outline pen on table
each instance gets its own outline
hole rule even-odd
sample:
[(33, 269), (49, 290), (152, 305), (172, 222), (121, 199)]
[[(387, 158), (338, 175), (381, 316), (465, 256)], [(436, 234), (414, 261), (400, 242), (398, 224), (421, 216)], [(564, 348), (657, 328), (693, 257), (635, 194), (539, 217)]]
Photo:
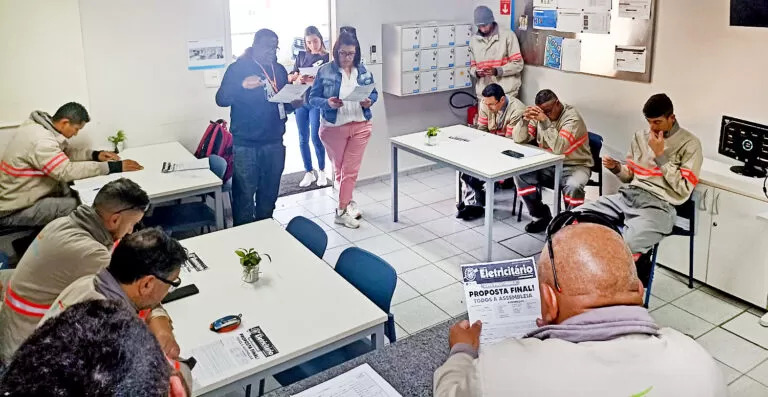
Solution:
[(457, 137), (453, 136), (449, 136), (449, 139), (459, 140), (460, 141), (469, 142), (469, 140), (465, 138)]

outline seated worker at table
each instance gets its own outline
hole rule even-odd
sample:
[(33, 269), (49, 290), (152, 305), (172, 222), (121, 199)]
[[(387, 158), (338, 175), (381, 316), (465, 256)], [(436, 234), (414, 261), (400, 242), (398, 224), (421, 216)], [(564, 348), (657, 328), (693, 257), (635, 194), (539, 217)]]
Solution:
[[(594, 162), (590, 148), (588, 130), (582, 117), (573, 106), (561, 103), (553, 91), (546, 89), (539, 92), (535, 99), (536, 105), (528, 107), (525, 111), (522, 120), (514, 127), (513, 138), (516, 143), (532, 143), (555, 154), (565, 156), (560, 184), (566, 206), (571, 209), (584, 203), (585, 193), (584, 189), (589, 180)], [(539, 233), (544, 231), (552, 218), (549, 207), (543, 203), (539, 187), (540, 185), (552, 187), (554, 182), (554, 168), (548, 168), (514, 177), (518, 195), (525, 203), (529, 213), (533, 219), (524, 229), (530, 233)]]
[[(511, 136), (514, 128), (522, 117), (526, 106), (515, 97), (506, 95), (503, 88), (496, 83), (492, 83), (482, 90), (483, 99), (480, 104), (478, 123), (478, 129), (501, 136)], [(462, 187), (462, 199), (458, 206), (457, 219), (472, 220), (484, 216), (485, 199), (484, 194), (484, 182), (474, 177), (461, 173)]]
[[(134, 313), (145, 322), (156, 338), (169, 360), (178, 359), (180, 350), (173, 337), (170, 317), (160, 304), (168, 293), (171, 286), (178, 287), (181, 283), (179, 276), (182, 265), (188, 258), (185, 248), (177, 241), (158, 228), (148, 228), (126, 236), (115, 248), (108, 266), (97, 273), (80, 278), (64, 289), (42, 319), (41, 324), (58, 315), (72, 305), (89, 300), (109, 300), (119, 302), (126, 309)], [(165, 333), (171, 333), (170, 340)]]
[(74, 305), (55, 318), (49, 320), (34, 332), (17, 351), (0, 382), (0, 395), (17, 396), (116, 396), (181, 397), (190, 395), (183, 373), (184, 365), (178, 371), (169, 365), (156, 341), (144, 324), (118, 302), (106, 300), (92, 300)]
[(93, 207), (81, 205), (67, 216), (52, 221), (41, 231), (21, 259), (4, 289), (4, 305), (0, 306), (0, 361), (6, 361), (24, 340), (32, 333), (42, 317), (61, 291), (80, 277), (94, 274), (109, 264), (111, 252), (116, 242), (132, 231), (137, 223), (141, 220), (150, 201), (146, 193), (135, 182), (122, 178), (104, 185), (95, 197)]
[(624, 183), (617, 194), (600, 197), (597, 201), (588, 203), (579, 209), (601, 212), (617, 220), (623, 227), (624, 238), (634, 255), (640, 280), (646, 285), (650, 277), (652, 248), (666, 235), (672, 232), (677, 215), (674, 206), (683, 204), (689, 199), (697, 184), (703, 160), (701, 142), (695, 135), (679, 126), (674, 113), (673, 103), (666, 94), (653, 95), (644, 105), (643, 112), (650, 129), (636, 132), (633, 136), (625, 165), (607, 155), (603, 160), (604, 167), (611, 171)]
[(515, 396), (535, 397), (572, 395), (597, 397), (634, 396), (720, 397), (727, 395), (724, 378), (715, 361), (704, 348), (691, 338), (671, 328), (660, 328), (643, 306), (644, 289), (637, 277), (631, 254), (621, 236), (604, 224), (582, 223), (566, 226), (554, 234), (552, 250), (556, 259), (554, 268), (546, 245), (538, 264), (542, 317), (537, 322), (540, 327), (520, 339), (508, 339), (478, 351), (482, 323), (470, 324), (466, 320), (453, 326), (450, 331), (451, 353), (446, 362), (435, 372), (433, 385), (435, 397), (482, 396), (486, 397)]
[(52, 117), (41, 111), (32, 112), (29, 119), (20, 126), (6, 148), (0, 163), (0, 226), (6, 227), (15, 226), (44, 226), (52, 220), (69, 214), (77, 208), (78, 201), (67, 186), (68, 182), (111, 173), (141, 170), (141, 166), (133, 160), (122, 160), (116, 153), (86, 149), (70, 148), (67, 140), (77, 135), (90, 119), (86, 109), (78, 103), (71, 102), (61, 106)]

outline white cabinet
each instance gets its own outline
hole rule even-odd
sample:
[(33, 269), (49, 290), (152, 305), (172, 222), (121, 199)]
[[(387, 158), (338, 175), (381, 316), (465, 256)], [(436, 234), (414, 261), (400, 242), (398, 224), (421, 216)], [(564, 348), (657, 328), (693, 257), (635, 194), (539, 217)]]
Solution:
[(707, 273), (707, 284), (761, 307), (766, 308), (768, 292), (768, 243), (768, 222), (756, 215), (768, 213), (768, 203), (719, 189), (714, 189), (709, 257)]
[[(698, 206), (697, 207), (694, 243), (694, 278), (702, 282), (706, 281), (712, 216), (711, 214), (715, 188), (699, 184), (696, 189), (695, 193)], [(667, 236), (660, 242), (657, 262), (686, 275), (689, 273), (689, 254), (690, 236)]]
[(401, 45), (402, 49), (418, 49), (420, 46), (420, 36), (421, 28), (403, 28), (402, 31), (402, 36)]
[(438, 71), (430, 71), (428, 72), (421, 72), (420, 81), (421, 79), (421, 92), (430, 92), (437, 91), (438, 87)]
[(455, 68), (455, 84), (456, 88), (467, 87), (472, 87), (472, 82), (470, 77), (469, 68)]
[(439, 26), (427, 26), (422, 28), (420, 38), (420, 48), (434, 48), (438, 47), (438, 42)]
[(410, 73), (402, 73), (402, 92), (408, 94), (416, 94), (420, 92), (420, 72), (412, 72)]
[(441, 48), (438, 50), (437, 60), (438, 60), (437, 64), (438, 68), (442, 69), (449, 68), (453, 68), (455, 65), (455, 48), (451, 47), (447, 47), (445, 48)]
[(451, 46), (455, 46), (456, 29), (455, 25), (447, 25), (445, 26), (440, 26), (438, 29), (438, 44), (440, 47)]
[(412, 51), (404, 51), (402, 57), (402, 67), (401, 71), (405, 72), (414, 71), (418, 71), (420, 68), (420, 57), (421, 51), (417, 50)]
[(469, 67), (471, 64), (471, 60), (470, 51), (468, 46), (463, 46), (459, 47), (455, 47), (455, 51), (456, 67), (464, 66)]
[(438, 63), (438, 57), (439, 49), (429, 49), (427, 50), (421, 50), (420, 61), (420, 68), (419, 70), (423, 71), (427, 71), (437, 69)]
[(438, 72), (438, 90), (447, 90), (455, 88), (455, 80), (454, 76), (455, 70), (453, 69), (440, 69)]
[(456, 45), (469, 45), (472, 36), (474, 32), (473, 29), (473, 25), (469, 24), (456, 25)]

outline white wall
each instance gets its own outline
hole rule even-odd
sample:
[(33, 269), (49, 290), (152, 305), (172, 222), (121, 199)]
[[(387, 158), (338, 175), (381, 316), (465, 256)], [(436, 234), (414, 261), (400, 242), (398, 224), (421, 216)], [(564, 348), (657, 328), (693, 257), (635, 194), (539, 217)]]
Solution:
[[(657, 19), (654, 63), (651, 83), (636, 83), (556, 71), (540, 67), (526, 67), (524, 73), (522, 100), (529, 104), (539, 89), (552, 88), (563, 101), (573, 104), (581, 111), (590, 129), (602, 134), (610, 146), (624, 150), (628, 145), (632, 132), (645, 126), (641, 110), (644, 103), (651, 94), (666, 92), (674, 102), (679, 122), (701, 138), (706, 157), (722, 159), (716, 152), (722, 115), (729, 115), (768, 125), (768, 29), (729, 27), (729, 0), (657, 0)], [(498, 14), (499, 2), (491, 0), (476, 0), (475, 5), (488, 5)], [(502, 25), (509, 26), (509, 17), (502, 18), (496, 15)]]

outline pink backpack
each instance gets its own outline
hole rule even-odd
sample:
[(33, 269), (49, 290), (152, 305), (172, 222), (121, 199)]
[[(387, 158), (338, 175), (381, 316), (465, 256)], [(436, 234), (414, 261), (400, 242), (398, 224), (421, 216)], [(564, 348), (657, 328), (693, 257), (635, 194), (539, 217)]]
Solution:
[(228, 131), (226, 121), (220, 119), (216, 121), (211, 121), (204, 134), (195, 153), (196, 158), (206, 158), (212, 155), (217, 155), (223, 158), (227, 161), (227, 169), (223, 180), (226, 181), (232, 176), (233, 170), (233, 141), (232, 134)]

